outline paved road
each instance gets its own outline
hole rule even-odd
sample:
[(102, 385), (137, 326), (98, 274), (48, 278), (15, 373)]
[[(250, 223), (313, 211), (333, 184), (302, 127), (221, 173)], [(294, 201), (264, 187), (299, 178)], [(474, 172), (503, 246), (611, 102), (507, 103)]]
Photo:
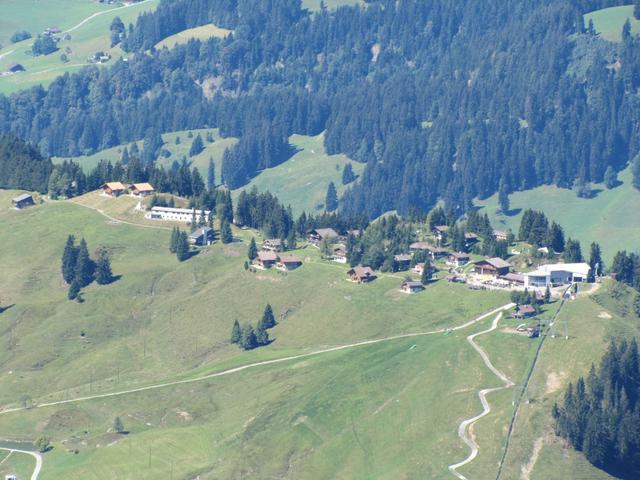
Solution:
[[(446, 328), (430, 331), (405, 334), (370, 340), (332, 347), (301, 354), (252, 363), (214, 373), (192, 378), (166, 382), (120, 391), (75, 398), (64, 400), (37, 404), (29, 408), (40, 408), (75, 403), (84, 401), (114, 397), (184, 384), (194, 383), (232, 374), (257, 367), (276, 364), (310, 357), (328, 353), (405, 338), (412, 338), (460, 330), (468, 327), (508, 308), (512, 308), (515, 304), (507, 304), (480, 316), (462, 325), (450, 328)], [(0, 411), (0, 415), (26, 410), (26, 407), (18, 407)]]
[(484, 363), (489, 369), (495, 375), (505, 384), (501, 387), (489, 388), (480, 390), (478, 394), (484, 411), (479, 414), (462, 422), (459, 426), (458, 431), (458, 435), (471, 450), (467, 458), (459, 462), (448, 467), (452, 474), (462, 480), (468, 479), (457, 470), (461, 467), (473, 461), (479, 453), (479, 446), (469, 433), (469, 427), (481, 418), (487, 415), (491, 412), (491, 406), (486, 397), (490, 393), (513, 387), (515, 384), (504, 374), (494, 367), (485, 351), (476, 344), (474, 340), (476, 337), (493, 331), (497, 328), (498, 323), (502, 316), (502, 311), (496, 315), (493, 321), (491, 327), (485, 330), (468, 336), (467, 340), (471, 345), (480, 355)]
[(15, 449), (6, 448), (0, 447), (0, 451), (1, 450), (7, 451), (11, 453), (20, 453), (29, 455), (35, 458), (36, 464), (33, 472), (31, 476), (31, 480), (37, 480), (42, 468), (43, 461), (42, 460), (42, 456), (40, 453), (31, 451)]

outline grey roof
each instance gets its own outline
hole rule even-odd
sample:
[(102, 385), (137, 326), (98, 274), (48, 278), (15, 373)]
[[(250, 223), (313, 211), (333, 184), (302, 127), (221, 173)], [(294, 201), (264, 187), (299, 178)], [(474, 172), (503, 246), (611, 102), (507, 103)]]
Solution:
[(509, 268), (510, 264), (501, 258), (497, 257), (492, 258), (488, 259), (485, 261), (497, 268)]
[(213, 229), (209, 227), (201, 227), (190, 234), (191, 239), (192, 238), (198, 238), (201, 236), (211, 234), (209, 233), (213, 231)]
[(27, 193), (25, 193), (13, 198), (13, 202), (20, 202), (25, 200), (32, 199), (32, 195)]
[(402, 286), (414, 287), (418, 287), (422, 288), (423, 286), (421, 282), (415, 281), (406, 281), (404, 282), (403, 282)]

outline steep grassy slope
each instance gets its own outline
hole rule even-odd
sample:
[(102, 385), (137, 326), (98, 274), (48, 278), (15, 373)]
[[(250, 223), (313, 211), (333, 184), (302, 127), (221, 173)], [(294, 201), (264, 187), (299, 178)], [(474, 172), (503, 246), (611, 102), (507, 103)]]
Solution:
[[(4, 405), (57, 400), (153, 383), (157, 380), (188, 377), (234, 365), (365, 339), (459, 324), (506, 301), (505, 295), (472, 291), (438, 282), (422, 295), (406, 296), (396, 291), (401, 278), (383, 277), (367, 287), (345, 282), (345, 267), (320, 261), (315, 248), (297, 252), (306, 260), (303, 268), (285, 275), (274, 272), (249, 273), (242, 270), (247, 234), (231, 246), (216, 245), (180, 265), (166, 250), (168, 231), (114, 223), (92, 210), (67, 202), (53, 202), (20, 212), (8, 209), (0, 211), (2, 243), (0, 289), (3, 307), (1, 341), (9, 347), (1, 352), (0, 401)], [(55, 449), (45, 456), (44, 478), (156, 478), (173, 470), (176, 478), (203, 473), (202, 478), (284, 475), (290, 478), (347, 477), (352, 478), (447, 477), (446, 464), (467, 452), (455, 435), (457, 421), (478, 407), (474, 390), (480, 382), (494, 381), (463, 341), (466, 331), (449, 335), (399, 340), (248, 371), (233, 376), (108, 399), (0, 415), (0, 437), (31, 439), (41, 432), (53, 437)], [(100, 245), (112, 250), (114, 274), (123, 276), (112, 285), (87, 287), (83, 305), (67, 301), (59, 272), (60, 249), (68, 232), (85, 236), (92, 250)], [(232, 318), (255, 321), (266, 303), (271, 301), (277, 314), (287, 310), (288, 316), (271, 333), (274, 344), (245, 354), (227, 343)], [(117, 414), (132, 433), (125, 439), (108, 432)], [(1, 192), (0, 201), (4, 206), (15, 192)], [(113, 202), (128, 202), (123, 211), (134, 205), (126, 197)], [(408, 426), (399, 438), (396, 425)], [(89, 196), (79, 201), (96, 201)]]
[(299, 151), (291, 159), (276, 167), (263, 171), (242, 189), (250, 189), (254, 186), (260, 191), (270, 191), (276, 195), (284, 205), (292, 205), (295, 215), (304, 211), (314, 213), (323, 210), (328, 183), (333, 181), (340, 196), (344, 189), (341, 182), (343, 168), (347, 163), (351, 164), (356, 175), (360, 174), (364, 169), (364, 165), (353, 161), (344, 155), (327, 155), (323, 143), (323, 134), (313, 137), (298, 135), (290, 136), (290, 143)]
[(632, 28), (632, 33), (637, 34), (640, 30), (640, 21), (634, 18), (633, 13), (633, 5), (606, 8), (589, 13), (584, 16), (585, 26), (592, 20), (596, 31), (603, 38), (610, 41), (618, 42), (622, 39), (621, 35), (623, 27), (628, 18)]
[(548, 217), (562, 225), (566, 234), (581, 241), (584, 255), (588, 255), (589, 244), (593, 241), (598, 241), (604, 250), (605, 260), (610, 263), (617, 250), (625, 249), (635, 251), (640, 243), (640, 193), (631, 186), (631, 172), (627, 170), (620, 174), (622, 184), (611, 190), (607, 190), (601, 185), (594, 186), (597, 193), (594, 199), (579, 199), (573, 191), (546, 186), (523, 192), (516, 192), (510, 196), (510, 207), (514, 214), (506, 216), (497, 213), (498, 208), (497, 195), (476, 203), (482, 207), (481, 212), (487, 211), (495, 228), (502, 229), (510, 228), (517, 233), (522, 213), (526, 207), (544, 211)]
[[(125, 54), (118, 46), (111, 48), (109, 27), (114, 17), (119, 16), (125, 24), (133, 22), (141, 12), (153, 9), (157, 6), (159, 0), (150, 0), (122, 8), (111, 6), (101, 6), (94, 2), (75, 0), (56, 0), (50, 9), (42, 9), (41, 5), (37, 15), (33, 12), (39, 3), (34, 1), (20, 2), (22, 6), (12, 9), (8, 16), (10, 24), (22, 22), (21, 15), (32, 15), (35, 20), (23, 24), (34, 27), (31, 32), (34, 38), (14, 44), (2, 42), (3, 47), (0, 51), (0, 72), (4, 72), (11, 63), (20, 63), (26, 68), (26, 72), (0, 76), (0, 93), (8, 93), (39, 84), (47, 85), (58, 76), (78, 69), (88, 64), (87, 57), (99, 51), (109, 52), (113, 57), (107, 65), (114, 62)], [(31, 46), (37, 34), (49, 26), (56, 26), (71, 35), (71, 40), (62, 40), (58, 43), (59, 49), (49, 55), (35, 57), (31, 56)], [(1, 35), (10, 35), (14, 32), (0, 27)], [(66, 53), (68, 62), (62, 62), (60, 56)], [(86, 11), (90, 12), (82, 17), (77, 13)], [(96, 17), (88, 18), (95, 13)], [(86, 23), (79, 24), (86, 19)]]

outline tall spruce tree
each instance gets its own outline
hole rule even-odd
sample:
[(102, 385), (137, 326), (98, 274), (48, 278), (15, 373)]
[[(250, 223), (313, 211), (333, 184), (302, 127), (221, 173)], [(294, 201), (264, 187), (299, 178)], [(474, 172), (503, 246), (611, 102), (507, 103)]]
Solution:
[(248, 324), (241, 327), (241, 334), (239, 342), (240, 347), (245, 350), (250, 350), (255, 348), (258, 346), (254, 329), (252, 325)]
[(110, 283), (113, 279), (109, 255), (106, 251), (102, 250), (99, 254), (96, 262), (95, 275), (96, 282), (100, 285), (105, 285)]
[(193, 140), (189, 151), (189, 156), (192, 157), (197, 155), (201, 153), (204, 149), (204, 145), (201, 137), (198, 133)]
[(90, 284), (93, 277), (94, 266), (89, 254), (87, 244), (84, 238), (82, 238), (78, 247), (78, 252), (75, 269), (75, 280), (81, 288)]
[(342, 184), (345, 185), (349, 184), (356, 180), (356, 177), (353, 171), (352, 165), (350, 163), (346, 163), (344, 167), (342, 174)]
[(252, 261), (256, 258), (257, 258), (258, 254), (257, 246), (254, 238), (253, 236), (248, 247), (248, 251), (247, 255), (249, 260)]
[(589, 264), (591, 269), (588, 278), (588, 282), (594, 282), (596, 277), (601, 275), (604, 271), (604, 265), (601, 253), (601, 249), (598, 243), (593, 242), (590, 247), (590, 253)]
[(256, 344), (259, 346), (268, 345), (270, 341), (267, 330), (266, 329), (263, 324), (259, 324), (256, 328), (255, 330), (255, 334)]
[(430, 282), (433, 275), (433, 267), (429, 259), (425, 259), (423, 271), (421, 275), (421, 283), (426, 286)]
[(207, 189), (211, 192), (214, 190), (215, 186), (215, 164), (213, 160), (210, 156), (209, 160), (207, 174)]
[(223, 244), (228, 244), (233, 242), (233, 236), (231, 227), (229, 222), (224, 218), (221, 222), (220, 234), (220, 238)]
[(78, 281), (74, 280), (73, 280), (69, 286), (68, 293), (68, 299), (71, 300), (75, 300), (78, 296), (80, 292), (80, 285)]
[(230, 338), (231, 343), (235, 344), (239, 343), (239, 342), (241, 338), (241, 330), (240, 325), (237, 319), (234, 322), (231, 333)]
[(325, 210), (328, 212), (332, 212), (338, 209), (338, 200), (336, 188), (333, 182), (330, 182), (327, 189), (325, 200)]
[(75, 245), (75, 238), (73, 235), (69, 235), (66, 242), (63, 253), (62, 260), (62, 273), (64, 281), (68, 284), (72, 283), (75, 277), (75, 272), (77, 256), (77, 249)]
[(583, 261), (583, 257), (581, 251), (581, 246), (579, 241), (568, 238), (565, 245), (565, 249), (563, 255), (563, 259), (568, 263), (575, 263)]
[(294, 228), (290, 228), (289, 231), (286, 241), (286, 248), (289, 250), (294, 250), (297, 248), (297, 244), (296, 233)]
[(176, 253), (179, 239), (179, 233), (180, 233), (178, 228), (174, 226), (172, 230), (169, 249), (171, 253)]
[(176, 247), (176, 255), (177, 259), (181, 262), (187, 260), (189, 257), (190, 251), (187, 232), (183, 231), (179, 231), (178, 236)]
[(273, 328), (276, 324), (276, 322), (271, 305), (267, 304), (264, 310), (261, 322), (265, 329)]

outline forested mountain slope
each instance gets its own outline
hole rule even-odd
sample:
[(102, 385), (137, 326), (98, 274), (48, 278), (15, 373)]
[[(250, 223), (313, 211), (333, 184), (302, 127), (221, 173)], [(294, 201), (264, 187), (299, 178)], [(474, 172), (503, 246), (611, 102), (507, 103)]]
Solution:
[[(619, 46), (591, 49), (589, 55), (575, 56), (578, 46), (605, 44), (584, 26), (583, 13), (620, 3), (608, 0), (569, 2), (561, 0), (521, 1), (371, 0), (366, 8), (346, 7), (310, 14), (298, 0), (257, 0), (237, 1), (180, 0), (162, 2), (157, 11), (143, 15), (128, 30), (122, 46), (132, 55), (109, 70), (88, 69), (56, 80), (47, 91), (39, 87), (0, 99), (0, 131), (10, 131), (37, 144), (45, 154), (62, 156), (85, 154), (162, 132), (203, 127), (219, 127), (222, 135), (241, 138), (224, 156), (222, 178), (232, 189), (244, 185), (260, 170), (277, 165), (295, 153), (287, 141), (291, 134), (316, 135), (325, 130), (325, 145), (329, 154), (343, 153), (367, 166), (360, 180), (343, 198), (343, 208), (376, 216), (387, 210), (427, 209), (442, 197), (450, 208), (462, 211), (470, 207), (473, 197), (485, 198), (500, 189), (506, 193), (546, 184), (569, 186), (578, 182), (601, 181), (608, 165), (620, 171), (637, 152), (640, 105), (635, 91), (640, 83), (639, 41), (628, 34)], [(171, 50), (154, 51), (152, 45), (181, 30), (212, 22), (235, 32), (226, 38), (191, 42)]]

